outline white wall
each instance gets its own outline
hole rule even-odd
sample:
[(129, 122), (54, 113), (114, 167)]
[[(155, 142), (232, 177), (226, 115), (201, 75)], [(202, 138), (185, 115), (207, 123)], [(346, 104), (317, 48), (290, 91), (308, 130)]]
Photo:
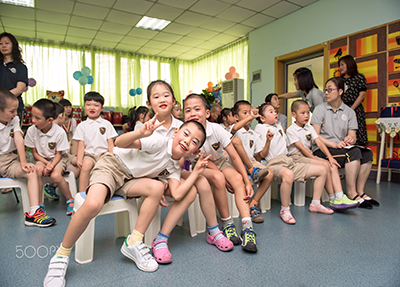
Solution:
[(274, 58), (298, 50), (305, 48), (363, 30), (400, 19), (400, 0), (320, 0), (283, 18), (273, 22), (250, 33), (249, 38), (249, 78), (251, 79), (252, 72), (261, 69), (262, 71), (262, 82), (254, 83), (252, 88), (253, 102), (254, 106), (258, 106), (263, 100), (265, 95), (275, 90), (274, 83), (275, 79), (274, 70)]

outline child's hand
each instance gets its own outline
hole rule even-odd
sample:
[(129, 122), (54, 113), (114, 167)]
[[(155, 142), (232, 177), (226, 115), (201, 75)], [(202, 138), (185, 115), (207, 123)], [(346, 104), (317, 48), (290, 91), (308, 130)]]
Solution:
[(208, 159), (212, 156), (210, 155), (205, 158), (204, 157), (204, 152), (205, 154), (204, 150), (198, 159), (196, 164), (193, 170), (193, 171), (197, 171), (200, 174), (204, 171), (208, 164)]
[(336, 165), (338, 168), (341, 168), (340, 164), (336, 161), (337, 160), (332, 157), (329, 157), (328, 159), (330, 167), (332, 167)]
[(139, 131), (140, 133), (143, 137), (147, 137), (153, 134), (154, 130), (161, 126), (165, 121), (163, 121), (157, 125), (155, 124), (158, 114), (156, 113), (154, 117), (147, 122), (141, 127)]
[(160, 204), (159, 202), (160, 206), (165, 207), (169, 207), (169, 204), (165, 203), (165, 197), (163, 194), (160, 200)]
[(77, 166), (81, 169), (82, 169), (83, 161), (84, 160), (78, 160), (77, 158)]
[(234, 194), (234, 192), (233, 188), (228, 181), (224, 182), (226, 183), (226, 187), (227, 191), (231, 193), (232, 194)]
[(253, 109), (253, 105), (252, 108), (250, 112), (251, 117), (254, 118), (260, 117), (259, 112), (259, 110), (257, 109)]
[(269, 130), (268, 129), (266, 137), (267, 141), (271, 141), (273, 139), (274, 135), (274, 133), (273, 133)]
[(246, 193), (245, 197), (243, 199), (246, 203), (250, 203), (250, 201), (254, 194), (254, 191), (251, 185), (246, 185), (245, 187)]
[(35, 171), (36, 171), (36, 166), (34, 164), (30, 163), (21, 163), (21, 169), (27, 173), (31, 173)]

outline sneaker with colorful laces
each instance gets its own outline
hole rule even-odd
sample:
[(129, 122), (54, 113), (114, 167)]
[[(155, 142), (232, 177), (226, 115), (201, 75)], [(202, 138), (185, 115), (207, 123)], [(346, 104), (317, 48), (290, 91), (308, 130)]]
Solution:
[(69, 261), (69, 256), (55, 255), (51, 260), (48, 269), (48, 271), (44, 280), (43, 285), (45, 287), (64, 287), (65, 285), (65, 276)]
[(41, 208), (39, 207), (35, 212), (34, 214), (30, 216), (28, 211), (25, 214), (25, 225), (30, 226), (47, 227), (51, 226), (56, 223), (55, 219), (45, 214)]
[(239, 245), (241, 242), (241, 241), (236, 231), (235, 225), (233, 223), (229, 223), (223, 226), (223, 230), (224, 236), (228, 239), (235, 245)]
[(356, 200), (353, 200), (349, 199), (345, 194), (340, 200), (336, 198), (335, 199), (333, 202), (330, 202), (330, 208), (333, 210), (344, 210), (352, 208), (355, 208), (361, 204)]
[(45, 184), (44, 188), (44, 192), (45, 196), (51, 199), (55, 200), (59, 200), (59, 196), (56, 192), (56, 186), (49, 184)]
[(137, 242), (133, 245), (128, 245), (128, 239), (129, 235), (122, 244), (121, 251), (122, 254), (133, 261), (140, 270), (147, 272), (155, 272), (158, 268), (158, 264), (154, 258), (151, 254), (150, 249), (142, 242)]
[(253, 167), (253, 168), (252, 172), (250, 176), (253, 181), (255, 184), (260, 182), (269, 174), (269, 170), (267, 168), (263, 168), (263, 169), (257, 167)]
[(332, 214), (335, 212), (331, 209), (326, 208), (326, 207), (321, 204), (317, 205), (319, 206), (315, 206), (311, 204), (310, 203), (309, 210), (310, 212), (315, 213)]
[(252, 222), (257, 223), (262, 223), (264, 222), (264, 218), (262, 214), (258, 209), (256, 205), (252, 205), (254, 206), (250, 207), (250, 213)]
[(292, 215), (290, 211), (291, 210), (283, 210), (283, 208), (280, 212), (280, 217), (285, 223), (290, 224), (295, 224), (296, 222), (296, 221)]
[(67, 210), (66, 215), (72, 215), (73, 211), (74, 203), (74, 199), (72, 198), (68, 200), (67, 199), (66, 205), (67, 203)]
[(252, 227), (250, 227), (243, 230), (242, 230), (241, 234), (242, 246), (245, 251), (252, 252), (257, 252), (256, 234)]

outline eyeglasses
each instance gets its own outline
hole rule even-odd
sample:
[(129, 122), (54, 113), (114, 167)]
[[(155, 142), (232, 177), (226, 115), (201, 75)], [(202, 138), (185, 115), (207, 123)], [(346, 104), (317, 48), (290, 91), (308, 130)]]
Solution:
[(326, 93), (330, 93), (334, 90), (337, 90), (337, 88), (327, 88), (329, 89), (324, 89), (323, 92)]

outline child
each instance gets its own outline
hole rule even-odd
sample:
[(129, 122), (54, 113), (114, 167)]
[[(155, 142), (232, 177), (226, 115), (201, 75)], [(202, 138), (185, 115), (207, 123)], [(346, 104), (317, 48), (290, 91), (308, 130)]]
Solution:
[(177, 119), (180, 120), (182, 120), (182, 108), (180, 103), (176, 101), (174, 105), (173, 104), (172, 112), (172, 116)]
[[(266, 149), (265, 144), (261, 140), (257, 133), (252, 130), (250, 126), (254, 118), (258, 116), (258, 111), (255, 115), (251, 105), (248, 101), (243, 100), (236, 102), (232, 110), (235, 118), (237, 122), (232, 129), (234, 133), (234, 138), (232, 142), (247, 169), (254, 179), (254, 183), (259, 183), (257, 190), (250, 204), (250, 214), (253, 222), (258, 223), (264, 222), (264, 219), (257, 207), (258, 203), (269, 187), (273, 179), (273, 173), (268, 170), (263, 164), (256, 160), (256, 156), (261, 159), (265, 157), (266, 153), (264, 154)], [(245, 151), (243, 154), (241, 150)]]
[[(189, 123), (174, 132), (175, 138), (169, 139), (152, 132), (162, 124), (155, 124), (157, 115), (138, 130), (122, 135), (117, 139), (116, 144), (125, 148), (114, 147), (114, 153), (106, 153), (99, 160), (93, 170), (85, 201), (72, 218), (60, 247), (57, 251), (55, 256), (51, 259), (48, 272), (44, 281), (44, 286), (49, 286), (57, 282), (62, 287), (65, 283), (65, 273), (67, 268), (72, 247), (87, 227), (90, 221), (95, 217), (114, 194), (129, 198), (145, 196), (134, 230), (125, 240), (121, 248), (121, 254), (134, 261), (139, 269), (146, 272), (155, 272), (158, 268), (158, 264), (151, 255), (149, 250), (142, 242), (144, 234), (155, 214), (164, 191), (164, 181), (168, 182), (168, 190), (177, 196), (184, 194), (190, 189), (197, 177), (204, 169), (208, 159), (201, 159), (189, 178), (184, 183), (180, 184), (180, 173), (179, 160), (183, 157), (196, 152), (205, 140), (205, 131), (193, 123)], [(152, 179), (157, 177), (161, 180)]]
[(144, 106), (141, 106), (136, 109), (136, 107), (133, 107), (130, 111), (130, 118), (129, 122), (124, 124), (122, 127), (124, 133), (131, 131), (140, 129), (141, 126), (150, 119), (150, 112), (148, 108)]
[[(173, 229), (184, 214), (190, 205), (195, 199), (196, 193), (196, 189), (199, 196), (200, 206), (206, 220), (209, 231), (206, 236), (206, 241), (210, 244), (215, 245), (220, 251), (228, 251), (233, 249), (233, 244), (222, 233), (219, 229), (216, 214), (213, 196), (210, 186), (204, 176), (199, 175), (195, 181), (193, 190), (189, 191), (186, 195), (177, 197), (167, 191), (165, 195), (171, 196), (175, 200), (170, 207), (167, 215), (159, 232), (153, 241), (152, 248), (154, 256), (157, 262), (164, 264), (172, 262), (172, 256), (168, 248), (168, 239)], [(166, 81), (158, 80), (150, 83), (147, 89), (147, 106), (159, 115), (156, 123), (163, 123), (154, 133), (167, 138), (173, 138), (175, 130), (179, 128), (183, 123), (172, 116), (171, 109), (175, 102), (175, 99), (172, 87)], [(186, 171), (182, 171), (181, 182), (188, 178), (191, 173)]]
[(67, 151), (69, 147), (66, 134), (64, 130), (53, 122), (56, 117), (56, 108), (54, 103), (47, 99), (40, 99), (32, 106), (32, 126), (28, 128), (25, 139), (25, 146), (32, 148), (32, 153), (36, 163), (39, 186), (39, 190), (43, 190), (43, 183), (42, 176), (50, 177), (67, 200), (67, 215), (72, 215), (73, 207), (74, 200), (72, 196), (67, 182), (62, 176), (66, 169), (69, 161)]
[(307, 102), (310, 107), (311, 112), (313, 112), (315, 107), (320, 104), (327, 101), (326, 100), (323, 93), (318, 88), (314, 81), (312, 72), (307, 68), (302, 67), (297, 69), (293, 74), (294, 78), (294, 84), (297, 91), (296, 92), (286, 93), (278, 96), (283, 99), (291, 98), (300, 97)]
[[(289, 205), (292, 186), (294, 180), (299, 181), (304, 181), (309, 178), (315, 176), (314, 187), (314, 194), (320, 198), (325, 184), (327, 174), (325, 170), (322, 166), (303, 163), (294, 163), (293, 159), (287, 156), (287, 141), (286, 136), (281, 125), (277, 123), (278, 117), (275, 108), (271, 105), (264, 103), (259, 108), (259, 124), (256, 125), (255, 130), (260, 136), (262, 141), (265, 142), (268, 149), (265, 159), (267, 160), (267, 168), (274, 173), (274, 180), (281, 183), (280, 189), (281, 197), (281, 207), (280, 216), (283, 221), (288, 224), (295, 224), (296, 222), (290, 211)], [(317, 212), (328, 214), (332, 214), (333, 210), (325, 208), (321, 205)]]
[[(196, 94), (191, 94), (184, 100), (184, 121), (195, 120), (204, 125), (207, 132), (207, 139), (205, 144), (202, 149), (207, 157), (211, 155), (210, 162), (220, 170), (220, 173), (214, 169), (207, 168), (203, 173), (213, 187), (215, 202), (224, 225), (223, 230), (225, 236), (237, 245), (241, 243), (245, 251), (253, 252), (257, 252), (256, 237), (250, 216), (249, 205), (249, 201), (254, 192), (252, 188), (245, 168), (230, 140), (231, 136), (219, 124), (207, 122), (207, 119), (210, 115), (210, 107), (208, 102), (204, 96)], [(229, 213), (227, 197), (225, 190), (225, 179), (230, 190), (235, 193), (235, 202), (241, 216), (243, 225), (243, 229), (241, 233), (241, 239), (238, 237), (233, 220)], [(231, 166), (228, 159), (224, 154), (225, 149), (238, 171)]]
[(265, 103), (270, 104), (273, 106), (278, 114), (278, 122), (283, 128), (286, 133), (287, 125), (287, 116), (283, 114), (279, 113), (280, 103), (280, 101), (277, 94), (275, 93), (269, 93), (265, 98)]
[[(375, 206), (379, 206), (379, 202), (371, 198), (364, 193), (365, 184), (371, 170), (373, 155), (370, 149), (354, 146), (356, 142), (357, 119), (354, 110), (343, 103), (341, 97), (345, 89), (345, 84), (343, 78), (331, 78), (326, 82), (324, 90), (327, 102), (318, 106), (315, 110), (312, 118), (311, 123), (317, 133), (332, 155), (337, 160), (341, 167), (345, 167), (347, 190), (349, 198), (354, 200), (358, 200), (361, 208), (371, 209)], [(325, 154), (317, 147), (313, 147), (314, 155), (326, 159)]]
[(224, 108), (221, 112), (217, 119), (217, 123), (219, 123), (226, 131), (230, 132), (231, 129), (233, 125), (234, 124), (236, 123), (236, 119), (233, 117), (232, 110), (228, 108)]
[(99, 93), (91, 91), (85, 94), (84, 99), (84, 108), (88, 118), (83, 122), (79, 124), (74, 135), (73, 140), (77, 141), (78, 145), (77, 156), (77, 165), (81, 170), (79, 184), (79, 192), (85, 191), (89, 183), (89, 178), (90, 172), (103, 153), (107, 152), (112, 152), (114, 146), (113, 139), (118, 135), (114, 128), (110, 122), (100, 117), (100, 114), (103, 109), (104, 99)]
[[(25, 147), (19, 123), (19, 118), (15, 115), (17, 114), (18, 102), (16, 96), (6, 89), (0, 88), (0, 170), (0, 177), (21, 178), (23, 177), (27, 179), (28, 194), (30, 205), (30, 210), (24, 214), (25, 218), (25, 225), (29, 226), (48, 227), (54, 225), (56, 220), (46, 215), (42, 207), (43, 203), (35, 166), (31, 163), (27, 163), (25, 155)], [(12, 152), (17, 150), (18, 155)]]
[(66, 99), (62, 99), (58, 102), (64, 107), (65, 118), (63, 119), (65, 120), (63, 124), (62, 125), (63, 129), (67, 132), (68, 141), (71, 147), (70, 149), (70, 153), (74, 155), (76, 154), (76, 142), (72, 140), (74, 134), (76, 129), (77, 124), (75, 119), (73, 118), (72, 105), (70, 101)]
[[(291, 105), (292, 116), (296, 121), (287, 129), (288, 145), (288, 153), (293, 159), (296, 164), (301, 162), (319, 165), (323, 165), (327, 171), (327, 178), (325, 188), (328, 193), (330, 200), (330, 207), (334, 210), (342, 210), (350, 208), (356, 208), (359, 204), (357, 201), (351, 200), (343, 193), (338, 169), (340, 166), (336, 160), (334, 159), (325, 145), (317, 135), (313, 127), (307, 124), (310, 117), (310, 109), (306, 101), (298, 100)], [(312, 153), (311, 149), (312, 143), (315, 143), (318, 147), (327, 157), (328, 161), (322, 160), (315, 157)], [(314, 212), (320, 208), (320, 198), (314, 193), (313, 199), (310, 206), (309, 211)]]

